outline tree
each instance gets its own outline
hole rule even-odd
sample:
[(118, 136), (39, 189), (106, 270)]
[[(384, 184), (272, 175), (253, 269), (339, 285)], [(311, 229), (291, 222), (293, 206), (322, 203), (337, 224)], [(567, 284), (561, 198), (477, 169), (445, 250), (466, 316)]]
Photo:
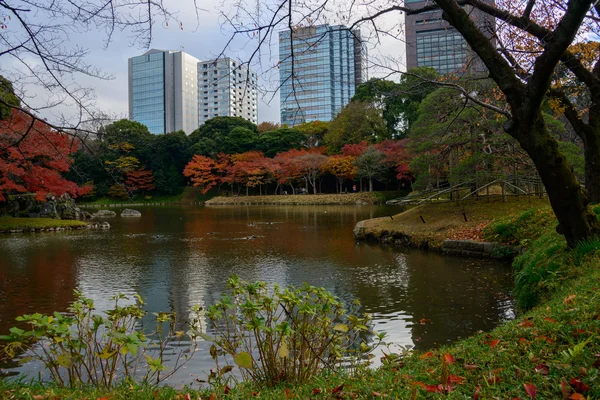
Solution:
[(355, 159), (354, 164), (357, 168), (356, 175), (362, 178), (368, 179), (369, 183), (369, 192), (373, 192), (373, 179), (378, 179), (385, 175), (387, 168), (385, 164), (385, 155), (373, 146), (369, 146), (366, 151)]
[(416, 119), (419, 103), (438, 86), (434, 83), (424, 83), (422, 79), (436, 80), (440, 77), (435, 69), (428, 67), (420, 67), (411, 69), (402, 75), (399, 83), (383, 79), (374, 78), (358, 86), (352, 101), (361, 101), (381, 110), (383, 119), (385, 120), (388, 131), (397, 139), (405, 137), (412, 124)]
[(188, 136), (182, 131), (181, 131), (154, 136), (149, 148), (148, 153), (144, 155), (147, 161), (148, 167), (154, 172), (156, 191), (167, 194), (176, 194), (181, 192), (184, 186), (183, 177), (183, 170), (190, 159), (189, 151), (190, 143)]
[(218, 183), (219, 179), (216, 169), (216, 162), (212, 159), (208, 157), (199, 155), (194, 155), (191, 161), (186, 166), (183, 172), (184, 176), (188, 177), (192, 183), (193, 186), (202, 188), (202, 193), (205, 194)]
[(297, 129), (291, 128), (281, 128), (279, 129), (273, 130), (266, 132), (260, 134), (258, 138), (258, 150), (262, 151), (267, 157), (274, 157), (276, 154), (287, 151), (291, 149), (301, 149), (307, 137)]
[(305, 146), (308, 148), (316, 148), (324, 145), (324, 138), (328, 131), (329, 127), (329, 122), (318, 121), (304, 122), (299, 125), (295, 126), (295, 128), (305, 135)]
[(129, 192), (133, 193), (138, 192), (145, 194), (155, 189), (153, 172), (144, 168), (127, 172), (125, 176), (125, 184)]
[(383, 119), (379, 110), (364, 103), (355, 101), (350, 103), (338, 114), (334, 120), (329, 123), (329, 130), (324, 137), (327, 148), (330, 153), (339, 153), (345, 144), (355, 144), (364, 141), (371, 143), (375, 143), (390, 138), (390, 134)]
[(276, 122), (264, 121), (257, 126), (257, 130), (259, 133), (263, 133), (280, 129), (281, 128), (280, 124)]
[(328, 157), (324, 155), (322, 150), (316, 149), (309, 151), (303, 151), (294, 158), (294, 163), (296, 163), (298, 170), (302, 175), (307, 183), (311, 185), (313, 189), (313, 194), (317, 194), (317, 179), (322, 174), (324, 166), (327, 163)]
[(235, 128), (243, 128), (244, 130), (239, 130), (235, 132), (238, 140), (234, 139), (227, 141), (228, 150), (236, 151), (240, 149), (248, 149), (252, 140), (249, 132), (257, 134), (257, 127), (251, 122), (240, 117), (228, 117), (220, 116), (208, 120), (196, 130), (190, 134), (189, 138), (192, 144), (191, 151), (194, 154), (198, 154), (206, 156), (215, 156), (221, 152), (228, 153), (225, 148), (225, 143), (229, 135), (233, 132)]
[(20, 107), (20, 102), (17, 96), (15, 95), (13, 86), (11, 82), (7, 79), (0, 75), (0, 121), (8, 118), (12, 115), (12, 111), (13, 107)]
[(76, 184), (62, 177), (62, 173), (69, 171), (71, 160), (69, 156), (78, 149), (67, 135), (54, 131), (46, 124), (14, 108), (10, 117), (0, 122), (0, 201), (6, 201), (8, 195), (28, 192), (35, 193), (36, 199), (45, 201), (47, 195), (52, 194), (58, 196), (67, 193), (74, 197), (88, 193), (92, 188), (88, 186), (80, 187)]
[(324, 168), (325, 171), (335, 176), (337, 180), (338, 185), (337, 190), (340, 194), (343, 190), (342, 186), (346, 179), (354, 179), (356, 172), (356, 168), (354, 164), (356, 157), (352, 156), (337, 155), (329, 157), (329, 158)]

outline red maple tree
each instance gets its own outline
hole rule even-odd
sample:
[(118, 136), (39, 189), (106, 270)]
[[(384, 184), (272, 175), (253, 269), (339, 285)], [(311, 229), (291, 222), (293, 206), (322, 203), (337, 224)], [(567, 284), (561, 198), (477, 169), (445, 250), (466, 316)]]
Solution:
[(126, 172), (125, 184), (129, 191), (132, 192), (141, 191), (139, 192), (145, 193), (154, 190), (154, 177), (153, 172), (144, 168), (140, 169)]
[(73, 197), (85, 194), (91, 190), (91, 186), (80, 187), (75, 183), (64, 178), (61, 173), (69, 171), (71, 160), (70, 155), (78, 149), (78, 143), (66, 134), (54, 130), (42, 121), (33, 118), (21, 110), (13, 110), (10, 117), (0, 121), (0, 201), (6, 201), (7, 195), (22, 193), (35, 193), (36, 199), (44, 201), (49, 193), (59, 196), (68, 192)]
[(217, 185), (219, 177), (218, 177), (216, 172), (217, 163), (211, 158), (199, 155), (196, 154), (186, 166), (183, 172), (184, 176), (188, 177), (192, 183), (193, 186), (203, 188), (202, 193), (205, 194), (213, 187)]

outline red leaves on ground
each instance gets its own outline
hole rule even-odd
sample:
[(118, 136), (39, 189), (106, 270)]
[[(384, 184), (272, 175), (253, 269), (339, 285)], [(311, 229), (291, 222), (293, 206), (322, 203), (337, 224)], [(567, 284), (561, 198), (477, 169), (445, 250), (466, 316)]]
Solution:
[(542, 375), (548, 375), (549, 371), (549, 369), (548, 365), (542, 364), (535, 366), (535, 372), (536, 372)]
[(430, 351), (429, 351), (425, 353), (421, 355), (420, 354), (420, 359), (424, 359), (431, 358), (433, 355), (434, 354)]
[(479, 368), (478, 365), (474, 364), (465, 364), (464, 367), (464, 369), (469, 370), (474, 370)]
[(526, 319), (527, 320), (525, 320), (517, 325), (517, 326), (521, 327), (525, 327), (527, 328), (532, 327), (534, 326), (532, 322), (531, 321)]
[(431, 323), (431, 320), (427, 318), (422, 318), (419, 320), (419, 324), (424, 325), (428, 324), (426, 323)]
[(444, 354), (444, 356), (443, 357), (445, 362), (449, 364), (454, 364), (455, 361), (453, 356), (450, 354)]
[(320, 388), (314, 388), (312, 391), (312, 395), (322, 394), (320, 393), (322, 393), (322, 389)]
[(569, 382), (570, 386), (577, 392), (580, 393), (584, 393), (588, 391), (589, 390), (589, 386), (588, 386), (582, 382), (579, 378), (572, 378)]
[(333, 389), (332, 392), (334, 394), (336, 394), (342, 391), (344, 387), (344, 384), (342, 384), (338, 386)]
[(499, 344), (500, 340), (496, 339), (488, 342), (485, 343), (487, 344), (491, 347), (493, 348), (497, 346)]
[(535, 399), (536, 395), (536, 388), (534, 384), (530, 383), (524, 383), (523, 385), (525, 390), (530, 397), (531, 399)]
[(558, 322), (557, 321), (551, 318), (547, 317), (546, 318), (545, 316), (544, 321), (554, 323)]
[(570, 400), (586, 400), (586, 397), (583, 395), (579, 393), (573, 393), (567, 398)]

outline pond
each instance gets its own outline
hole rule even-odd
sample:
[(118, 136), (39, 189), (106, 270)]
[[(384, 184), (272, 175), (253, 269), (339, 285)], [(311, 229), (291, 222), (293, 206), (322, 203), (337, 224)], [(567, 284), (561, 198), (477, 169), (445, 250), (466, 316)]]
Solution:
[[(511, 266), (500, 262), (443, 256), (430, 252), (402, 249), (354, 241), (352, 230), (357, 221), (398, 212), (385, 206), (189, 206), (137, 207), (143, 213), (141, 218), (110, 218), (111, 229), (107, 231), (81, 231), (3, 236), (0, 241), (0, 333), (7, 333), (17, 315), (36, 312), (64, 311), (72, 300), (75, 288), (94, 300), (99, 309), (109, 308), (109, 297), (119, 292), (129, 295), (139, 294), (146, 300), (149, 311), (175, 311), (181, 316), (187, 316), (192, 305), (208, 306), (218, 300), (230, 275), (235, 273), (243, 279), (300, 285), (304, 282), (325, 288), (339, 296), (352, 296), (360, 300), (365, 311), (372, 314), (376, 330), (388, 332), (387, 341), (400, 345), (410, 345), (422, 350), (434, 348), (482, 330), (489, 330), (513, 316)], [(200, 352), (173, 378), (173, 385), (204, 377), (213, 364), (208, 354), (206, 343), (202, 343)]]

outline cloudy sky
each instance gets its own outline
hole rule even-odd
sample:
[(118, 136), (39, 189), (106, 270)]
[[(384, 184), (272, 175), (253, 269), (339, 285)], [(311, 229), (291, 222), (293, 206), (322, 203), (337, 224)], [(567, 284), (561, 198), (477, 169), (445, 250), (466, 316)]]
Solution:
[[(222, 3), (218, 0), (197, 1), (198, 6), (202, 8), (196, 15), (193, 0), (165, 0), (165, 4), (170, 11), (175, 11), (177, 20), (166, 21), (160, 17), (155, 20), (150, 48), (177, 50), (182, 49), (186, 52), (202, 60), (214, 58), (223, 52), (225, 46), (232, 34), (232, 29), (228, 27), (220, 13), (224, 12), (231, 16), (234, 9), (226, 2)], [(105, 48), (106, 33), (95, 29), (84, 32), (69, 32), (67, 46), (79, 46), (90, 51), (84, 61), (112, 76), (111, 80), (102, 80), (83, 75), (76, 75), (76, 84), (94, 89), (96, 94), (97, 107), (108, 114), (127, 117), (127, 58), (144, 53), (148, 49), (138, 43), (133, 43), (131, 32), (125, 31), (115, 32), (109, 45)], [(275, 40), (270, 46), (263, 46), (260, 58), (255, 60), (253, 67), (259, 74), (259, 80), (263, 92), (259, 99), (259, 121), (279, 121), (279, 95), (276, 91), (278, 79), (278, 70), (272, 67), (277, 64), (278, 59), (277, 44)], [(369, 60), (378, 65), (384, 57), (402, 58), (405, 53), (403, 42), (385, 36), (378, 44), (376, 40), (369, 40)], [(233, 42), (225, 52), (227, 56), (247, 61), (257, 44), (256, 40), (239, 39)], [(1, 61), (5, 66), (0, 66), (0, 70), (24, 68), (17, 62), (5, 57)], [(29, 87), (27, 95), (31, 98), (43, 98), (40, 87)], [(370, 77), (386, 74), (382, 70), (371, 66), (369, 72)], [(392, 17), (392, 22), (396, 24), (400, 16), (397, 14)], [(262, 0), (252, 0), (251, 4), (262, 5)], [(331, 23), (342, 22), (331, 19)]]

